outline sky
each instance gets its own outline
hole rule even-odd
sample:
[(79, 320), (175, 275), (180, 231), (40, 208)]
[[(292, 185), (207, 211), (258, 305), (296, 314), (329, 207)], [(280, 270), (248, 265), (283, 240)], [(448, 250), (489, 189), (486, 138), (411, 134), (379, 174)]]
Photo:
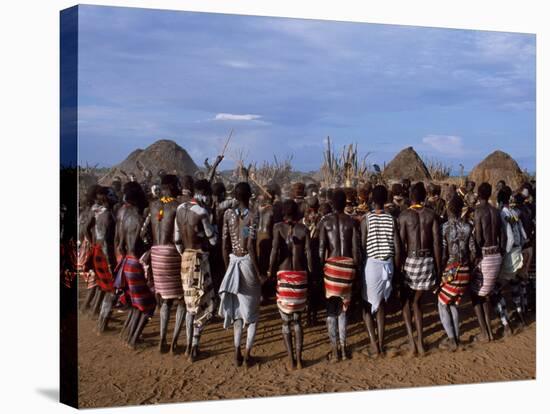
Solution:
[(133, 149), (146, 147), (159, 139), (172, 139), (186, 149), (199, 166), (206, 157), (215, 159), (231, 129), (235, 130), (222, 169), (232, 168), (238, 153), (242, 153), (248, 162), (272, 161), (275, 156), (283, 160), (291, 155), (294, 170), (309, 171), (320, 168), (328, 135), (338, 152), (346, 144), (357, 143), (359, 154), (372, 163), (389, 162), (399, 150), (412, 145), (423, 158), (442, 161), (457, 172), (461, 163), (467, 172), (492, 151), (500, 149), (513, 156), (524, 169), (535, 171), (536, 37), (532, 34), (526, 34), (389, 25), (93, 6), (79, 6), (78, 63), (78, 110), (79, 164), (108, 166), (121, 162)]

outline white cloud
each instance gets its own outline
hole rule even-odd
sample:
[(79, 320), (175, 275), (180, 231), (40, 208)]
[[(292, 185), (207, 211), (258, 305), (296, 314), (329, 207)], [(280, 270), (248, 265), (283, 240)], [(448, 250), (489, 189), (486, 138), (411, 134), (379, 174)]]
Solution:
[(247, 61), (237, 60), (225, 60), (221, 62), (222, 65), (237, 69), (250, 69), (255, 67), (255, 65)]
[(249, 114), (236, 114), (222, 113), (218, 113), (214, 118), (214, 120), (221, 121), (256, 121), (262, 118), (262, 116), (261, 115)]
[(439, 135), (431, 134), (422, 138), (422, 142), (430, 147), (436, 151), (443, 154), (454, 155), (463, 155), (465, 151), (463, 146), (463, 142), (462, 138), (458, 136), (446, 135)]

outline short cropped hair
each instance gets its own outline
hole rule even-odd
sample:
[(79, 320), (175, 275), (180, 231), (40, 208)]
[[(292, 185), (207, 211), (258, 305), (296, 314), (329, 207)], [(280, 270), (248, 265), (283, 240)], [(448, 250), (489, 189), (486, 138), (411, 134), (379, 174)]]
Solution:
[(487, 200), (490, 198), (492, 191), (492, 185), (486, 182), (484, 182), (479, 185), (478, 190), (478, 198), (483, 200)]
[(376, 185), (378, 186), (375, 186), (372, 192), (372, 198), (374, 203), (379, 206), (383, 206), (386, 202), (388, 198), (388, 192), (385, 186), (381, 185)]
[(426, 190), (424, 185), (423, 182), (416, 182), (418, 183), (414, 184), (411, 190), (411, 198), (413, 202), (419, 203), (424, 201), (426, 197)]
[(235, 187), (234, 192), (234, 196), (237, 201), (247, 201), (251, 198), (252, 194), (252, 191), (250, 186), (249, 183), (245, 182), (239, 182)]
[(509, 204), (512, 193), (510, 187), (506, 186), (504, 186), (499, 192), (497, 195), (497, 199), (498, 203), (505, 204)]
[(332, 197), (332, 204), (335, 211), (339, 212), (343, 211), (346, 205), (346, 196), (345, 192), (341, 189), (337, 189), (333, 192)]
[(464, 206), (464, 202), (462, 198), (458, 194), (454, 194), (451, 198), (447, 205), (447, 209), (449, 213), (456, 217), (460, 217), (462, 210)]
[(293, 219), (297, 218), (298, 207), (297, 203), (292, 199), (288, 199), (284, 201), (282, 206), (282, 210), (284, 217), (289, 217)]

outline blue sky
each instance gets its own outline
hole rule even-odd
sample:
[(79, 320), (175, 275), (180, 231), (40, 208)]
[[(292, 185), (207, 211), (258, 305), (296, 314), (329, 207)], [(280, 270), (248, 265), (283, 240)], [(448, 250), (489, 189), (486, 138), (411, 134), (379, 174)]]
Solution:
[(233, 166), (236, 150), (243, 149), (249, 162), (292, 156), (295, 169), (305, 171), (319, 168), (326, 137), (330, 136), (338, 150), (345, 144), (357, 142), (360, 153), (372, 152), (369, 158), (373, 164), (387, 162), (402, 148), (411, 145), (424, 157), (442, 160), (457, 169), (462, 162), (468, 170), (492, 151), (500, 149), (510, 153), (524, 169), (535, 170), (535, 35), (523, 34), (277, 18), (92, 6), (79, 6), (79, 162), (109, 166), (122, 161), (133, 149), (146, 147), (158, 139), (172, 139), (185, 148), (200, 166), (206, 157), (215, 158), (231, 128), (235, 133), (222, 170)]

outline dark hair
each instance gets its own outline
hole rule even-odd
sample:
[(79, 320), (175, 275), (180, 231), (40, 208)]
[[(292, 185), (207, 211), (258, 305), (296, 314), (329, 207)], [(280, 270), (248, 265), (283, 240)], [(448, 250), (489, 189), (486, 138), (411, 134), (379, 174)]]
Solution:
[(306, 202), (309, 208), (316, 209), (319, 207), (319, 199), (315, 196), (311, 196), (306, 198)]
[(426, 197), (426, 190), (424, 185), (423, 182), (418, 182), (412, 186), (411, 193), (411, 198), (413, 202), (419, 203), (424, 201)]
[(140, 213), (141, 214), (147, 205), (147, 198), (145, 194), (141, 185), (134, 181), (135, 182), (128, 182), (124, 185), (123, 189), (124, 197), (126, 202), (133, 205), (133, 206), (137, 207)]
[(391, 192), (393, 196), (401, 196), (403, 193), (403, 188), (402, 184), (398, 183), (394, 183), (391, 188)]
[(522, 194), (518, 192), (513, 195), (514, 203), (518, 206), (520, 206), (524, 204), (525, 198)]
[(504, 186), (499, 192), (497, 195), (497, 199), (498, 203), (505, 204), (509, 204), (512, 193), (510, 187), (506, 186)]
[(98, 190), (102, 187), (100, 185), (94, 184), (89, 187), (86, 194), (86, 200), (85, 198), (86, 205), (91, 206), (95, 203), (96, 198)]
[(341, 189), (337, 189), (333, 192), (332, 197), (332, 205), (334, 209), (338, 212), (339, 212), (343, 211), (346, 205), (346, 196), (345, 192)]
[(486, 200), (490, 198), (492, 191), (492, 185), (486, 182), (484, 182), (479, 185), (478, 190), (478, 195), (479, 199)]
[(282, 210), (284, 217), (289, 217), (293, 219), (297, 218), (298, 207), (297, 203), (292, 199), (288, 199), (284, 201), (282, 206)]
[(320, 203), (319, 212), (321, 215), (322, 216), (329, 214), (332, 212), (332, 208), (330, 204), (326, 202), (321, 204)]
[(343, 190), (346, 195), (346, 203), (355, 203), (357, 200), (357, 192), (355, 188), (347, 187), (346, 186)]
[(210, 182), (206, 179), (199, 179), (201, 180), (197, 180), (194, 184), (194, 189), (195, 193), (199, 193), (207, 196), (212, 194), (212, 190)]
[(268, 194), (271, 195), (271, 199), (274, 200), (276, 196), (280, 196), (281, 194), (281, 189), (278, 183), (273, 182), (269, 184), (266, 189)]
[(177, 196), (179, 192), (179, 180), (177, 176), (172, 174), (166, 174), (162, 176), (161, 181), (161, 186), (163, 190), (168, 190), (172, 196)]
[(458, 194), (454, 194), (451, 198), (449, 202), (447, 204), (447, 210), (450, 214), (455, 216), (456, 217), (460, 217), (462, 210), (464, 206), (464, 202), (462, 198)]
[(250, 187), (249, 183), (245, 182), (239, 182), (235, 187), (234, 192), (234, 196), (236, 200), (241, 202), (243, 201), (248, 202), (252, 195), (251, 187)]
[(292, 194), (294, 198), (299, 197), (303, 197), (305, 194), (305, 184), (301, 182), (297, 182), (293, 184), (292, 185), (291, 190), (292, 188)]
[(182, 189), (187, 190), (193, 194), (194, 192), (194, 181), (193, 177), (189, 175), (185, 175), (182, 179)]
[(378, 185), (376, 186), (375, 186), (372, 192), (372, 199), (376, 206), (383, 206), (386, 202), (388, 198), (388, 192), (386, 187), (382, 185)]
[(212, 185), (212, 193), (214, 196), (221, 197), (225, 196), (226, 190), (225, 185), (222, 183), (224, 182), (217, 182), (213, 184)]

